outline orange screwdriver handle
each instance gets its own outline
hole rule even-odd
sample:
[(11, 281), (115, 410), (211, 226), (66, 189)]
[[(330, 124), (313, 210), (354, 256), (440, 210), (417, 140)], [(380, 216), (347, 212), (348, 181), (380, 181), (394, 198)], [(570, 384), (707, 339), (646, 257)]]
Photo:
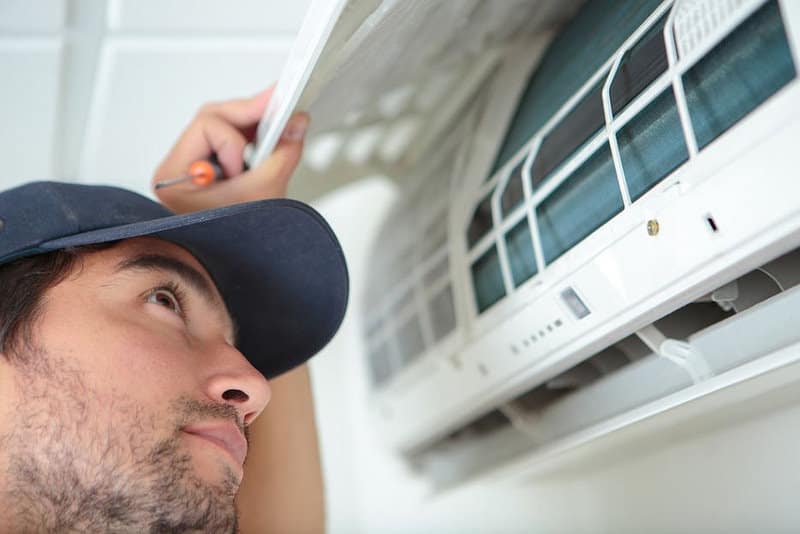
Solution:
[(198, 160), (190, 165), (188, 174), (193, 178), (191, 178), (193, 183), (200, 186), (205, 186), (223, 178), (222, 169), (216, 161), (202, 160)]

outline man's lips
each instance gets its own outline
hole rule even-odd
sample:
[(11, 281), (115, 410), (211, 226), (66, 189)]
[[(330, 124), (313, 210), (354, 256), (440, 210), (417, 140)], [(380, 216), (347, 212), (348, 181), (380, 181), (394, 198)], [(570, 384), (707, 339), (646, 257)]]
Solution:
[(247, 452), (248, 445), (244, 437), (234, 423), (219, 423), (211, 425), (195, 425), (183, 428), (183, 432), (201, 437), (210, 441), (227, 450), (240, 467), (243, 465)]

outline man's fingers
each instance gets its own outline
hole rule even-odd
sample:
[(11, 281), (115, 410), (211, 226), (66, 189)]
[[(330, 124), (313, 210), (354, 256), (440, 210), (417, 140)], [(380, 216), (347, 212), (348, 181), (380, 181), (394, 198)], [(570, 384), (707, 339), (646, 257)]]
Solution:
[(212, 154), (216, 154), (226, 176), (233, 176), (238, 174), (242, 171), (243, 159), (242, 153), (247, 142), (244, 135), (238, 130), (222, 119), (212, 114), (201, 114), (196, 117), (158, 168), (154, 176), (154, 182), (182, 175), (187, 172), (189, 165), (195, 161), (208, 158)]
[[(305, 113), (296, 113), (288, 121), (283, 134), (269, 158), (255, 169), (241, 176), (242, 187), (247, 187), (251, 181), (272, 182), (285, 190), (287, 183), (298, 163), (302, 154), (304, 137), (309, 123), (309, 116)], [(247, 141), (242, 133), (220, 119), (210, 118), (205, 124), (204, 132), (209, 145), (218, 158), (226, 177), (235, 177), (243, 172), (243, 152)]]
[(301, 158), (304, 140), (304, 133), (308, 123), (308, 115), (299, 113), (288, 122), (286, 130), (289, 134), (283, 136), (271, 154), (264, 162), (235, 178), (228, 183), (216, 184), (220, 189), (235, 189), (241, 198), (266, 198), (285, 197), (290, 179)]
[(243, 154), (247, 141), (242, 133), (224, 120), (215, 116), (209, 116), (203, 122), (203, 134), (212, 154), (216, 155), (226, 177), (232, 177), (241, 173), (243, 169)]
[(272, 86), (249, 98), (234, 99), (220, 102), (206, 104), (201, 110), (200, 114), (207, 113), (217, 115), (235, 126), (239, 128), (246, 128), (258, 123), (262, 116), (267, 104), (272, 96), (274, 86)]
[(201, 188), (188, 184), (181, 184), (156, 191), (158, 198), (177, 212), (195, 211), (199, 209), (206, 209), (250, 201), (256, 199), (285, 197), (289, 180), (301, 157), (303, 146), (303, 137), (290, 139), (282, 139), (269, 158), (260, 165), (239, 175)]
[(259, 165), (225, 182), (211, 186), (228, 195), (243, 199), (250, 198), (266, 198), (285, 197), (290, 179), (302, 156), (305, 132), (309, 123), (309, 116), (304, 113), (297, 113), (288, 122), (283, 135), (269, 157)]
[(225, 175), (226, 179), (199, 189), (192, 183), (183, 183), (156, 190), (156, 194), (161, 201), (176, 211), (187, 211), (242, 202), (259, 198), (286, 197), (288, 182), (301, 157), (305, 135), (309, 122), (309, 116), (305, 113), (296, 113), (288, 122), (283, 134), (271, 155), (257, 167), (243, 173), (243, 153), (247, 140), (243, 133), (220, 116), (207, 112), (201, 112), (183, 134), (154, 176), (153, 184), (186, 173), (189, 165), (195, 160), (208, 158), (212, 153), (216, 155)]

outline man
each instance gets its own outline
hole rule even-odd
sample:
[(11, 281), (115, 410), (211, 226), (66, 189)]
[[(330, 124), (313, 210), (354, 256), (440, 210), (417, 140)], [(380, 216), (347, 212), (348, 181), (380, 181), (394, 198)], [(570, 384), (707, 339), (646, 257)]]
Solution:
[(318, 532), (324, 529), (321, 475), (306, 361), (332, 338), (342, 319), (347, 300), (347, 272), (337, 240), (323, 219), (306, 205), (283, 199), (289, 177), (299, 160), (307, 116), (294, 115), (273, 154), (262, 166), (243, 172), (242, 153), (269, 98), (270, 90), (254, 97), (207, 105), (199, 112), (154, 175), (153, 183), (184, 173), (190, 162), (216, 154), (228, 179), (203, 189), (187, 183), (155, 191), (164, 206), (119, 188), (36, 182), (0, 194), (0, 532), (239, 532)]

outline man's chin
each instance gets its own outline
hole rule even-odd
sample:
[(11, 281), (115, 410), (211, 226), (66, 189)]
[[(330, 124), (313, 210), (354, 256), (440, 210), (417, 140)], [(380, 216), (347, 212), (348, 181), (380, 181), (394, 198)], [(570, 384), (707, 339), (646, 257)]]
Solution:
[(240, 485), (243, 477), (243, 469), (235, 464), (226, 452), (218, 446), (200, 437), (184, 433), (186, 446), (191, 456), (196, 473), (199, 478), (213, 487), (221, 488), (227, 494), (234, 496)]

